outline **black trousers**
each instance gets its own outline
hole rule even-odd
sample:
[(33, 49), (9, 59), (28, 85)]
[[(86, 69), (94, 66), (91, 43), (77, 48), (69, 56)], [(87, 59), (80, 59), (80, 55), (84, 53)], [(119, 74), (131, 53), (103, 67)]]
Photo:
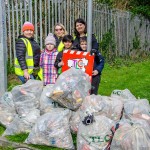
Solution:
[(92, 82), (91, 87), (92, 85), (91, 90), (91, 94), (93, 94), (97, 95), (100, 82), (101, 78), (101, 76), (99, 75), (95, 75), (97, 76), (92, 76)]

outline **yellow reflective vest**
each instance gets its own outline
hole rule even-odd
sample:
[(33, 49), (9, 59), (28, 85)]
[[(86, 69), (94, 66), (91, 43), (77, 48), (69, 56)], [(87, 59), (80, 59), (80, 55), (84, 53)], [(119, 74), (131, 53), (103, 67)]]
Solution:
[(40, 71), (38, 73), (38, 77), (41, 79), (39, 80), (43, 80), (43, 70), (40, 66)]
[[(31, 74), (33, 73), (34, 64), (33, 57), (33, 52), (31, 44), (29, 40), (25, 38), (21, 38), (21, 41), (22, 39), (26, 47), (27, 52), (26, 50), (26, 57), (25, 55), (26, 62), (28, 69), (28, 73)], [(19, 76), (23, 76), (24, 74), (23, 70), (21, 68), (17, 58), (15, 58), (15, 63), (14, 64), (15, 70), (15, 74)]]
[(59, 52), (63, 51), (64, 47), (64, 45), (62, 41), (61, 41), (58, 46), (57, 49), (58, 53)]

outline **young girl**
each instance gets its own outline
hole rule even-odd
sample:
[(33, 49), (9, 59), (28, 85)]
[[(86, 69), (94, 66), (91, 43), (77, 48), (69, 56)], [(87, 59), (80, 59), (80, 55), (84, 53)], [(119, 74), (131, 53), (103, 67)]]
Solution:
[[(65, 35), (62, 40), (62, 41), (64, 45), (64, 49), (62, 50), (70, 50), (74, 48), (72, 46), (73, 42), (73, 37), (70, 35)], [(57, 68), (58, 72), (58, 75), (61, 74), (62, 70), (61, 72), (61, 68), (64, 64), (63, 60), (62, 62), (63, 51), (59, 52), (56, 58), (55, 64), (53, 65)]]
[[(91, 86), (92, 84), (91, 94), (93, 94), (97, 95), (100, 82), (101, 77), (101, 73), (104, 67), (104, 59), (98, 50), (91, 50), (91, 53), (94, 53), (95, 55), (93, 70), (92, 75), (92, 82)], [(81, 37), (80, 40), (80, 47), (82, 51), (87, 51), (87, 37), (83, 36), (85, 37)]]
[(45, 50), (41, 53), (40, 62), (40, 67), (42, 68), (43, 72), (43, 79), (44, 85), (51, 84), (55, 84), (57, 77), (57, 71), (55, 67), (54, 68), (54, 63), (57, 55), (58, 53), (56, 47), (55, 49), (56, 43), (56, 41), (52, 33), (49, 33), (45, 40)]

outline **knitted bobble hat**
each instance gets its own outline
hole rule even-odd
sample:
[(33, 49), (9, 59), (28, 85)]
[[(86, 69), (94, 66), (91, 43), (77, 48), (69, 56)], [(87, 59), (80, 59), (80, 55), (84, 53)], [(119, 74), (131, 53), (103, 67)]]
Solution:
[(25, 22), (22, 27), (22, 32), (24, 32), (26, 30), (30, 30), (34, 31), (34, 25), (33, 24), (29, 22)]
[(50, 44), (54, 44), (52, 45), (56, 46), (56, 41), (52, 33), (49, 33), (45, 40), (45, 45)]

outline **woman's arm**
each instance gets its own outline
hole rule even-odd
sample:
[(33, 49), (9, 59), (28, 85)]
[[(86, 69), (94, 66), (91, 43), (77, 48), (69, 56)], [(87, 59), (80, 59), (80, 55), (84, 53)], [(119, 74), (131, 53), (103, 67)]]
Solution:
[(94, 49), (98, 50), (99, 49), (99, 45), (97, 40), (94, 34), (92, 34), (92, 49)]
[(25, 59), (26, 53), (26, 47), (23, 41), (24, 40), (19, 39), (16, 43), (16, 56), (17, 58), (19, 63), (22, 70), (28, 69), (26, 62), (26, 57)]

